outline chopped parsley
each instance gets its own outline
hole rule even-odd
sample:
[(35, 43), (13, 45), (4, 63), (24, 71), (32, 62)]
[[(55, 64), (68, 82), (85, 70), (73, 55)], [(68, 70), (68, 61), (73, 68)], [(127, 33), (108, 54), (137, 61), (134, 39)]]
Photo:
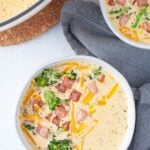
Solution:
[(59, 73), (57, 72), (53, 72), (55, 71), (51, 68), (47, 69), (44, 69), (35, 79), (36, 85), (39, 87), (44, 87), (50, 85), (52, 85), (58, 82), (58, 80), (63, 76)]
[(53, 78), (56, 79), (60, 79), (62, 75), (61, 74), (57, 72), (58, 73), (53, 73)]
[(34, 130), (36, 128), (30, 125), (31, 124), (26, 124), (25, 127), (26, 128), (30, 131)]
[(100, 75), (101, 73), (102, 67), (100, 66), (99, 68), (93, 69), (92, 68), (92, 73), (96, 76)]
[(116, 14), (120, 16), (128, 12), (131, 8), (132, 7), (124, 7), (116, 10), (112, 10), (111, 9), (110, 14)]
[(93, 79), (92, 76), (92, 75), (90, 75), (88, 76), (91, 81)]
[(62, 140), (57, 140), (53, 139), (53, 140), (49, 142), (48, 149), (49, 150), (72, 150), (73, 148), (72, 149), (72, 144), (71, 140), (66, 139)]
[(72, 71), (68, 73), (66, 73), (65, 72), (66, 76), (68, 76), (70, 80), (76, 80), (77, 76), (77, 73), (76, 73)]
[(41, 87), (48, 86), (48, 84), (49, 80), (48, 75), (50, 71), (50, 69), (45, 69), (42, 71), (43, 72), (39, 74), (35, 79), (35, 81), (38, 87)]
[(53, 85), (59, 81), (53, 80), (51, 80), (49, 84), (52, 85)]

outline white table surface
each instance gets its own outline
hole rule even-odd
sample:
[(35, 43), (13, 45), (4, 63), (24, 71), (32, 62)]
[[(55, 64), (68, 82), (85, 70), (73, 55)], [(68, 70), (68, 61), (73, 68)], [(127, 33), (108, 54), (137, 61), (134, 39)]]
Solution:
[[(28, 80), (37, 68), (42, 64), (46, 62), (56, 58), (75, 55), (76, 54), (72, 51), (63, 34), (60, 24), (49, 30), (48, 32), (37, 38), (33, 40), (19, 45), (7, 47), (0, 47), (0, 150), (25, 150), (24, 146), (20, 140), (16, 131), (15, 121), (16, 109), (18, 103), (19, 97), (23, 88)], [(98, 1), (94, 0), (92, 1)]]

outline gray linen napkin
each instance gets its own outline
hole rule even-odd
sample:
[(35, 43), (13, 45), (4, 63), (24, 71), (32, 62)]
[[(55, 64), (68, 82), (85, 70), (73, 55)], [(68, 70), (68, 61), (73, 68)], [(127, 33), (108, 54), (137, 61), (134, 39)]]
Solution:
[(61, 21), (64, 33), (68, 41), (71, 45), (73, 49), (77, 54), (86, 55), (91, 55), (100, 58), (109, 63), (115, 67), (126, 77), (133, 89), (135, 95), (136, 103), (137, 114), (136, 127), (135, 134), (133, 140), (129, 149), (134, 150), (150, 150), (150, 51), (146, 50), (142, 50), (128, 45), (119, 40), (108, 28), (101, 14), (99, 6), (91, 2), (84, 2), (80, 0), (71, 0), (73, 1), (66, 2), (64, 7), (62, 11)]

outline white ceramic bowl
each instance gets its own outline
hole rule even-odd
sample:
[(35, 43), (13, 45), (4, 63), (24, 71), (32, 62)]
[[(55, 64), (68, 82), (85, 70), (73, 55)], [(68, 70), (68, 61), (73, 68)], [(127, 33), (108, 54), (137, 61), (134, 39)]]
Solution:
[(9, 19), (5, 21), (0, 23), (0, 32), (13, 27), (27, 20), (36, 14), (51, 2), (53, 0), (40, 0), (28, 9), (24, 11)]
[(45, 68), (53, 66), (69, 61), (86, 61), (88, 62), (97, 64), (101, 66), (110, 72), (111, 72), (112, 75), (118, 79), (118, 82), (121, 83), (121, 84), (124, 89), (126, 93), (127, 97), (128, 114), (128, 128), (126, 132), (125, 137), (121, 145), (120, 150), (127, 150), (128, 146), (129, 146), (133, 136), (135, 125), (135, 107), (133, 95), (130, 87), (126, 79), (114, 68), (107, 63), (101, 60), (94, 57), (86, 56), (71, 56), (73, 57), (69, 57), (57, 59), (49, 62), (43, 65), (39, 68), (37, 69), (33, 75), (29, 80), (29, 81), (23, 89), (23, 90), (20, 97), (16, 113), (16, 127), (17, 131), (25, 146), (29, 149), (31, 149), (31, 148), (24, 135), (21, 130), (20, 125), (20, 123), (18, 119), (19, 110), (21, 103), (23, 97), (26, 92), (27, 89), (32, 79), (37, 75)]
[(109, 14), (106, 7), (105, 8), (106, 4), (105, 1), (107, 0), (99, 0), (100, 5), (101, 9), (101, 11), (106, 22), (108, 26), (117, 37), (126, 43), (130, 45), (138, 48), (150, 50), (150, 45), (141, 43), (140, 42), (136, 42), (129, 39), (124, 36), (115, 28), (111, 22), (110, 17), (109, 19)]

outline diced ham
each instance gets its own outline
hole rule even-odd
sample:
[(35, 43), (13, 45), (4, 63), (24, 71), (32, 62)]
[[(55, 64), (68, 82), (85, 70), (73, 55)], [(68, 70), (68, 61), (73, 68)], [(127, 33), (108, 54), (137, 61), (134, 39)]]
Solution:
[(38, 100), (38, 105), (41, 109), (43, 107), (44, 103), (41, 99), (39, 102)]
[(101, 75), (98, 79), (99, 82), (102, 83), (105, 81), (105, 75), (103, 75), (105, 74)]
[(143, 7), (148, 5), (148, 0), (136, 0), (138, 7)]
[(36, 133), (37, 133), (41, 136), (46, 139), (48, 138), (49, 130), (48, 128), (42, 126), (38, 126), (36, 129)]
[(44, 103), (42, 100), (38, 100), (35, 99), (31, 100), (31, 104), (33, 107), (36, 103), (40, 108), (44, 105)]
[(67, 122), (63, 124), (62, 127), (65, 131), (68, 131), (70, 127), (70, 122)]
[(34, 99), (36, 100), (31, 100), (31, 102), (32, 108), (34, 112), (38, 112), (39, 108), (42, 108), (44, 104), (45, 103), (41, 100), (38, 100)]
[(130, 16), (126, 14), (125, 14), (121, 16), (119, 20), (120, 27), (121, 26), (125, 26), (130, 18)]
[(76, 118), (77, 122), (82, 122), (87, 118), (88, 114), (85, 110), (81, 109), (79, 109), (76, 115)]
[(96, 93), (98, 92), (98, 89), (95, 81), (91, 83), (88, 85), (88, 88), (91, 92)]
[(75, 101), (73, 102), (78, 102), (80, 98), (81, 94), (81, 93), (76, 90), (73, 90), (70, 95), (69, 99)]
[(142, 23), (142, 27), (149, 33), (150, 33), (150, 23), (149, 23), (145, 21), (145, 22)]
[(60, 83), (55, 87), (57, 88), (59, 92), (64, 93), (65, 93), (66, 89), (66, 85), (65, 87), (64, 85)]
[(62, 105), (60, 106), (58, 106), (55, 111), (56, 116), (58, 116), (60, 118), (64, 118), (67, 114), (67, 112), (64, 106)]
[(124, 6), (126, 4), (126, 0), (116, 0), (116, 3), (119, 5)]
[(62, 81), (62, 86), (67, 87), (65, 88), (71, 89), (72, 85), (74, 84), (74, 80), (70, 80), (67, 76), (65, 76), (63, 82)]
[(112, 6), (115, 5), (115, 1), (113, 0), (108, 0), (107, 4), (108, 2), (108, 5)]
[(52, 117), (52, 113), (51, 113), (49, 114), (45, 117), (48, 121), (50, 121)]
[(56, 116), (52, 119), (52, 123), (56, 125), (57, 126), (59, 126), (60, 120), (61, 119), (57, 116)]

